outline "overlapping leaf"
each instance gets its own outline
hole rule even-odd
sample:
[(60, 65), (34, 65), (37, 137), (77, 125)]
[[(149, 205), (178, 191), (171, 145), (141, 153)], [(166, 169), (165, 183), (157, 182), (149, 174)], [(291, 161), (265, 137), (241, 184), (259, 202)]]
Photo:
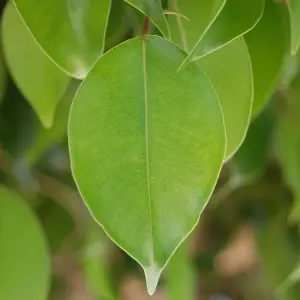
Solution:
[(28, 101), (32, 106), (45, 127), (51, 127), (56, 107), (59, 101), (66, 91), (69, 84), (70, 78), (51, 61), (40, 48), (31, 35), (12, 3), (8, 3), (4, 13), (2, 25), (2, 38), (5, 58), (10, 72), (16, 84), (20, 89)]
[(88, 1), (76, 0), (60, 0), (56, 1), (48, 0), (13, 0), (26, 24), (37, 41), (44, 50), (52, 59), (57, 64), (66, 72), (72, 76), (80, 79), (84, 78), (104, 49), (105, 34), (110, 8), (111, 0), (92, 0)]
[(180, 67), (182, 69), (192, 62), (222, 47), (234, 39), (244, 34), (252, 29), (260, 19), (264, 10), (264, 0), (250, 0), (246, 1), (234, 0), (227, 0), (224, 7), (215, 20), (202, 35), (197, 43)]
[(97, 63), (81, 86), (74, 101), (71, 111), (69, 130), (70, 151), (73, 174), (83, 198), (97, 221), (102, 224), (109, 236), (143, 266), (147, 280), (149, 293), (153, 294), (160, 273), (177, 247), (194, 227), (213, 190), (224, 158), (225, 146), (225, 138), (222, 115), (217, 98), (205, 75), (197, 65), (192, 65), (181, 72), (176, 72), (178, 65), (185, 57), (181, 50), (171, 43), (159, 37), (144, 37), (127, 41), (104, 55)]
[[(161, 0), (150, 0), (152, 1), (144, 0), (124, 0), (139, 10), (144, 14), (150, 18), (150, 19), (156, 26), (165, 37), (169, 37), (169, 31), (168, 24), (163, 11), (161, 4)], [(142, 27), (141, 30), (142, 32)]]
[(23, 200), (3, 187), (0, 187), (0, 258), (0, 299), (11, 300), (17, 300), (21, 299), (28, 300), (47, 300), (50, 281), (50, 259), (41, 227), (33, 213)]
[(253, 96), (253, 84), (251, 64), (248, 50), (243, 37), (240, 37), (218, 50), (199, 60), (198, 63), (203, 69), (209, 78), (215, 90), (221, 105), (223, 113), (227, 140), (226, 159), (229, 159), (237, 150), (244, 140), (249, 125)]
[(180, 14), (175, 15), (168, 18), (168, 22), (170, 27), (171, 39), (180, 46), (187, 52), (191, 51), (205, 31), (219, 14), (225, 4), (226, 0), (206, 0), (202, 1), (194, 0), (170, 0), (168, 3), (169, 10)]

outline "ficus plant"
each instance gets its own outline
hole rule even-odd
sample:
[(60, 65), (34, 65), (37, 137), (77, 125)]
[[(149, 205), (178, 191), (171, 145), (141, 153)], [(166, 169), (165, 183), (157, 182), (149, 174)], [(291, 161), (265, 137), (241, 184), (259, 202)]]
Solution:
[[(63, 149), (68, 149), (70, 165), (65, 168), (71, 171), (77, 190), (89, 212), (78, 218), (78, 211), (68, 204), (66, 209), (72, 211), (73, 221), (93, 229), (88, 235), (88, 243), (106, 240), (103, 235), (95, 234), (100, 226), (108, 237), (143, 268), (149, 295), (154, 294), (160, 277), (168, 264), (172, 299), (188, 299), (186, 295), (174, 292), (183, 284), (190, 285), (193, 279), (178, 282), (179, 266), (190, 269), (185, 263), (188, 254), (187, 239), (198, 223), (211, 197), (222, 198), (236, 189), (256, 183), (263, 175), (267, 159), (271, 155), (282, 175), (282, 182), (292, 194), (293, 202), (287, 217), (294, 226), (300, 221), (300, 81), (297, 55), (300, 44), (300, 1), (250, 0), (56, 0), (11, 0), (6, 3), (2, 15), (1, 32), (2, 54), (0, 77), (0, 93), (3, 99), (0, 121), (1, 133), (0, 137), (1, 151), (4, 163), (0, 165), (3, 181), (0, 193), (0, 299), (10, 300), (19, 299), (41, 300), (48, 298), (50, 282), (50, 252), (56, 244), (49, 246), (43, 231), (59, 219), (55, 213), (51, 219), (50, 211), (42, 217), (43, 230), (35, 212), (44, 205), (38, 194), (56, 198), (58, 186), (69, 190), (73, 182), (56, 183), (62, 180), (56, 171), (63, 167), (60, 160), (45, 163), (45, 153), (55, 145), (61, 144)], [(296, 257), (291, 263), (282, 262), (283, 270), (277, 278), (274, 271), (270, 271), (271, 282), (283, 299), (295, 299), (290, 289), (297, 281), (298, 252), (293, 256), (291, 251), (285, 256)], [(274, 226), (259, 234), (257, 239), (266, 263), (273, 244), (277, 248), (285, 238), (282, 217), (278, 217)], [(7, 104), (12, 90), (11, 86), (16, 86), (20, 95), (26, 99), (37, 118), (20, 108), (13, 119), (6, 107), (19, 106), (18, 102)], [(88, 277), (101, 299), (115, 299), (101, 274), (99, 281)], [(49, 188), (44, 172), (51, 164), (55, 184)], [(56, 231), (63, 235), (65, 229), (58, 224)], [(88, 271), (99, 262), (90, 261)], [(94, 218), (92, 222), (86, 222), (90, 215)], [(62, 213), (61, 219), (70, 218)]]

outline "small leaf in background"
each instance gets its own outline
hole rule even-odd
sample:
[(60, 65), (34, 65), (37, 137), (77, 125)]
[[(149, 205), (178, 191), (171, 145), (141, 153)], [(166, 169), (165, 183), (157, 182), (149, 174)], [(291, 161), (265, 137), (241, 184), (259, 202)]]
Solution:
[(219, 99), (223, 113), (227, 140), (226, 160), (232, 157), (244, 140), (249, 125), (253, 96), (253, 83), (251, 65), (248, 50), (243, 37), (239, 37), (225, 46), (207, 56), (199, 60), (198, 63), (207, 75), (211, 82)]
[(50, 281), (50, 261), (44, 235), (40, 225), (36, 217), (24, 201), (4, 187), (0, 187), (0, 271), (0, 299), (11, 300), (47, 300)]
[(214, 188), (224, 157), (226, 144), (221, 110), (216, 96), (206, 76), (195, 63), (181, 73), (176, 72), (178, 65), (185, 57), (181, 50), (163, 38), (152, 36), (129, 40), (101, 57), (79, 89), (72, 106), (69, 124), (69, 138), (70, 152), (73, 174), (84, 200), (94, 216), (113, 240), (143, 266), (147, 280), (149, 294), (154, 293), (160, 273), (176, 248), (194, 227)]
[(196, 287), (196, 275), (189, 252), (189, 246), (188, 239), (179, 246), (169, 263), (166, 272), (166, 283), (168, 295), (167, 298), (169, 300), (180, 300), (184, 299), (187, 300), (191, 300), (195, 299)]
[[(126, 8), (128, 5), (123, 1), (125, 0), (111, 0), (111, 9), (110, 13), (106, 32), (105, 45), (105, 49), (109, 49), (113, 47), (119, 43), (122, 42), (126, 35), (129, 31), (129, 22), (127, 14)], [(140, 29), (140, 31), (142, 27), (141, 25)]]
[(254, 83), (254, 98), (252, 110), (252, 116), (254, 117), (258, 115), (268, 101), (278, 82), (282, 69), (287, 49), (289, 32), (286, 24), (287, 12), (284, 6), (279, 4), (272, 0), (266, 0), (266, 5), (264, 13), (261, 19), (252, 31), (246, 34), (245, 38), (250, 55), (252, 64)]
[(206, 0), (202, 1), (194, 0), (170, 0), (168, 4), (169, 10), (175, 12), (182, 14), (182, 16), (180, 15), (169, 16), (168, 21), (172, 40), (187, 52), (191, 51), (196, 44), (199, 39), (203, 34), (206, 28), (210, 25), (220, 12), (225, 4), (226, 0)]
[(264, 10), (265, 0), (253, 0), (249, 1), (231, 0), (227, 0), (223, 9), (218, 15), (214, 22), (207, 29), (181, 65), (180, 69), (184, 68), (190, 63), (197, 60), (202, 57), (209, 54), (225, 45), (234, 39), (244, 34), (252, 29), (260, 19)]
[(117, 298), (113, 285), (111, 276), (110, 263), (111, 249), (112, 245), (110, 241), (107, 236), (103, 233), (101, 228), (96, 225), (98, 224), (94, 224), (89, 227), (86, 233), (86, 242), (84, 246), (83, 261), (83, 270), (86, 282), (89, 287), (95, 296), (99, 299), (108, 300), (112, 300)]
[(8, 3), (5, 10), (2, 22), (2, 40), (4, 49), (4, 53), (8, 68), (14, 80), (28, 101), (32, 106), (43, 124), (47, 128), (51, 127), (56, 107), (59, 101), (65, 92), (68, 86), (70, 80), (68, 76), (64, 73), (48, 58), (35, 41), (26, 27), (12, 3)]
[(300, 90), (299, 86), (300, 80), (300, 74), (298, 74), (292, 82), (288, 90), (285, 91), (282, 100), (284, 106), (278, 118), (275, 143), (276, 141), (276, 152), (277, 158), (282, 170), (284, 180), (292, 191), (294, 196), (294, 209), (291, 215), (291, 221), (299, 221), (300, 219), (300, 161), (300, 104), (299, 100)]
[(29, 29), (39, 44), (55, 63), (63, 69), (69, 75), (79, 79), (83, 79), (101, 54), (102, 54), (104, 49), (105, 35), (111, 3), (111, 0), (92, 0), (88, 1), (76, 0), (59, 0), (54, 2), (51, 0), (14, 0), (18, 10)]
[(286, 214), (281, 213), (270, 220), (257, 230), (257, 244), (260, 256), (260, 262), (269, 282), (280, 298), (286, 300), (299, 300), (300, 286), (298, 285), (289, 286), (288, 289), (285, 288), (287, 279), (293, 271), (299, 260), (299, 253), (293, 244), (292, 239), (298, 239), (298, 235), (291, 234), (291, 230), (287, 225)]
[(40, 219), (45, 231), (51, 252), (54, 254), (59, 250), (66, 238), (72, 231), (74, 228), (74, 222), (71, 216), (67, 210), (60, 205), (51, 200), (47, 200), (49, 201), (44, 201), (38, 211)]
[(298, 0), (287, 0), (287, 3), (290, 17), (291, 37), (291, 52), (294, 56), (297, 53), (300, 45), (300, 1)]
[[(161, 0), (150, 0), (152, 1), (144, 0), (124, 0), (147, 16), (149, 16), (150, 19), (153, 23), (165, 37), (169, 38), (169, 31), (168, 24), (161, 5)], [(140, 30), (142, 34), (142, 27)]]
[(0, 106), (3, 99), (4, 95), (6, 91), (7, 85), (7, 72), (4, 60), (3, 54), (2, 45), (0, 45)]
[(67, 134), (67, 127), (70, 109), (74, 96), (78, 88), (80, 81), (73, 80), (70, 84), (68, 89), (66, 93), (62, 98), (58, 105), (56, 113), (54, 117), (53, 124), (50, 129), (46, 129), (41, 126), (37, 128), (34, 140), (31, 146), (25, 154), (25, 159), (28, 164), (32, 166), (37, 163), (49, 148), (63, 141)]
[(266, 110), (259, 116), (254, 120), (250, 126), (245, 140), (242, 145), (233, 158), (232, 163), (232, 167), (233, 175), (239, 178), (243, 181), (253, 180), (260, 176), (265, 169), (269, 154), (272, 139), (273, 126), (274, 120), (274, 116), (270, 110)]

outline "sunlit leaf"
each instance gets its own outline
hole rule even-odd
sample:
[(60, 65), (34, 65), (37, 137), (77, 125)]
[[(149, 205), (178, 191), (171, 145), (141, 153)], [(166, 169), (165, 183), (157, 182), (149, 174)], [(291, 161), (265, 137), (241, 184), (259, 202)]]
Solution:
[(159, 37), (152, 36), (130, 40), (108, 52), (99, 60), (79, 89), (72, 106), (69, 127), (69, 137), (70, 151), (73, 174), (83, 198), (97, 221), (102, 224), (108, 235), (122, 248), (138, 261), (144, 268), (150, 295), (154, 292), (160, 273), (176, 248), (194, 227), (214, 188), (224, 156), (225, 148), (225, 138), (222, 115), (217, 98), (205, 75), (197, 65), (192, 65), (182, 72), (176, 73), (178, 65), (185, 57), (181, 50), (171, 43)]
[(58, 68), (43, 52), (33, 38), (13, 5), (9, 3), (6, 8), (4, 13), (2, 27), (2, 38), (4, 50), (4, 54), (8, 65), (9, 70), (16, 84), (20, 89), (28, 101), (32, 106), (45, 127), (51, 127), (56, 107), (59, 101), (67, 89), (70, 78)]
[(245, 38), (250, 55), (253, 69), (254, 87), (254, 98), (252, 112), (252, 116), (257, 116), (266, 104), (275, 88), (281, 72), (287, 48), (288, 40), (288, 29), (286, 25), (285, 18), (287, 17), (285, 8), (272, 0), (266, 0), (266, 5), (264, 13), (261, 19), (255, 28), (247, 34), (246, 33)]
[(1, 103), (6, 90), (7, 82), (7, 72), (4, 60), (2, 46), (0, 48), (0, 105)]
[(292, 54), (296, 54), (299, 48), (300, 44), (300, 1), (296, 0), (287, 0), (287, 3), (290, 16), (291, 36), (291, 50)]
[(252, 29), (257, 23), (261, 17), (264, 10), (264, 0), (250, 0), (246, 1), (234, 0), (227, 0), (224, 7), (210, 27), (208, 27), (188, 56), (181, 65), (180, 69), (184, 68), (190, 63), (222, 47), (234, 39), (244, 34)]
[(0, 187), (0, 271), (0, 299), (11, 300), (47, 300), (50, 280), (50, 261), (46, 244), (40, 225), (33, 213), (23, 200), (3, 187)]
[(194, 0), (171, 0), (167, 3), (170, 10), (182, 14), (185, 18), (179, 15), (170, 16), (168, 19), (172, 41), (179, 45), (186, 51), (191, 51), (205, 31), (208, 26), (210, 25), (220, 12), (224, 6), (226, 0), (206, 0), (202, 1)]
[(209, 78), (215, 90), (220, 102), (222, 108), (224, 119), (227, 140), (226, 159), (229, 159), (237, 150), (244, 140), (248, 128), (251, 112), (253, 93), (253, 83), (251, 65), (247, 47), (243, 38), (244, 37), (240, 37), (218, 50), (199, 60), (198, 63), (203, 69)]
[(195, 299), (196, 285), (196, 276), (194, 268), (189, 253), (189, 244), (186, 240), (176, 251), (174, 255), (171, 259), (167, 268), (167, 275), (166, 280), (168, 296), (167, 299), (170, 300), (183, 300), (181, 299), (190, 300)]
[[(144, 0), (124, 0), (139, 10), (144, 14), (150, 18), (150, 19), (156, 26), (165, 37), (169, 37), (169, 31), (168, 24), (163, 11), (161, 4), (161, 0), (150, 0), (152, 1)], [(142, 33), (142, 29), (141, 27), (141, 31)]]
[(80, 79), (84, 78), (104, 49), (105, 34), (111, 2), (111, 0), (92, 0), (88, 1), (76, 0), (59, 0), (55, 1), (49, 0), (14, 0), (19, 12), (35, 38), (40, 45), (56, 64), (60, 66), (67, 74)]

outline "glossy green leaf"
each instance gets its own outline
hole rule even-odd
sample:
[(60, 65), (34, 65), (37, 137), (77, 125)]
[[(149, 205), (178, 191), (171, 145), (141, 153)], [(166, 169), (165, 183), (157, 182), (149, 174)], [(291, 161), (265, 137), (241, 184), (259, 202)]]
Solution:
[(5, 56), (9, 70), (16, 84), (20, 89), (39, 117), (43, 125), (48, 128), (51, 127), (56, 107), (59, 101), (67, 89), (70, 78), (58, 68), (43, 52), (33, 38), (13, 5), (10, 2), (6, 7), (3, 18), (2, 29), (2, 38)]
[[(150, 0), (152, 1), (144, 0), (124, 0), (139, 10), (144, 14), (150, 18), (150, 19), (153, 23), (165, 37), (169, 37), (169, 31), (168, 24), (163, 11), (161, 4), (161, 0)], [(141, 34), (142, 32), (142, 27), (141, 29)]]
[(56, 1), (48, 0), (14, 0), (18, 10), (26, 24), (37, 41), (44, 50), (58, 66), (59, 66), (69, 75), (79, 79), (84, 78), (100, 55), (103, 54), (106, 28), (111, 4), (111, 0), (92, 0), (88, 1), (76, 0), (60, 0)]
[(288, 35), (289, 35), (285, 20), (287, 15), (284, 7), (272, 0), (266, 0), (266, 5), (264, 13), (261, 19), (255, 28), (247, 34), (246, 33), (245, 38), (250, 55), (252, 64), (254, 83), (254, 98), (252, 112), (252, 116), (257, 116), (269, 99), (273, 91), (276, 87), (283, 65), (288, 42)]
[(225, 153), (225, 137), (221, 110), (213, 89), (201, 69), (194, 64), (180, 73), (176, 72), (178, 65), (185, 57), (181, 50), (163, 38), (152, 36), (130, 40), (107, 52), (97, 63), (79, 89), (72, 106), (69, 124), (69, 138), (71, 161), (74, 176), (82, 196), (95, 218), (104, 228), (109, 236), (122, 248), (140, 263), (144, 268), (150, 295), (154, 292), (160, 273), (177, 247), (193, 229), (214, 188)]
[(207, 29), (200, 38), (199, 40), (188, 56), (181, 65), (180, 69), (184, 68), (190, 63), (197, 60), (202, 57), (211, 53), (227, 44), (234, 39), (244, 34), (252, 29), (257, 23), (261, 17), (264, 10), (264, 0), (250, 0), (246, 1), (234, 0), (227, 0), (223, 9), (212, 24)]
[(11, 300), (47, 300), (50, 281), (50, 260), (44, 237), (39, 223), (33, 213), (23, 200), (3, 187), (0, 187), (0, 271), (0, 299)]
[(244, 140), (249, 124), (250, 119), (253, 95), (253, 84), (251, 64), (248, 50), (243, 37), (240, 37), (218, 50), (199, 60), (198, 63), (205, 72), (210, 80), (215, 90), (220, 102), (222, 108), (227, 139), (226, 160), (230, 158), (237, 150)]
[(181, 46), (186, 52), (191, 51), (205, 31), (210, 25), (214, 20), (220, 12), (224, 6), (226, 0), (206, 0), (202, 1), (194, 0), (171, 0), (168, 2), (168, 6), (171, 11), (181, 13), (184, 17), (178, 15), (170, 16), (168, 19), (172, 41)]
[(189, 243), (186, 241), (180, 245), (171, 259), (167, 268), (167, 275), (166, 280), (168, 296), (167, 299), (170, 300), (180, 300), (184, 299), (187, 300), (191, 300), (195, 299), (196, 285), (196, 275), (189, 252)]
[(287, 3), (290, 17), (291, 37), (291, 50), (292, 54), (296, 54), (299, 48), (300, 44), (300, 1), (298, 0), (287, 0)]

